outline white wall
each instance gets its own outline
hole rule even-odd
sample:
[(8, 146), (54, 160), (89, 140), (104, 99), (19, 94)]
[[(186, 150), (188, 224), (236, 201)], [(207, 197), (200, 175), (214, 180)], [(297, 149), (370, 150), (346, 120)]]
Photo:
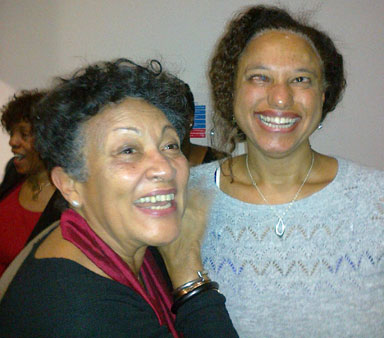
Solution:
[[(8, 159), (12, 157), (12, 153), (9, 146), (8, 147), (8, 142), (9, 138), (6, 132), (2, 129), (0, 131), (0, 178), (1, 180), (3, 174), (5, 164)], [(7, 102), (11, 98), (15, 91), (15, 89), (6, 84), (0, 80), (0, 106), (1, 106)]]
[[(152, 58), (162, 59), (165, 66), (190, 84), (199, 103), (207, 103), (209, 97), (206, 76), (207, 65), (213, 46), (223, 31), (225, 24), (234, 12), (246, 5), (260, 3), (237, 0), (42, 0), (0, 0), (0, 104), (4, 104), (13, 90), (50, 86), (52, 77), (68, 73), (78, 67), (90, 62), (121, 57), (127, 57), (140, 62)], [(335, 112), (326, 119), (323, 129), (315, 134), (312, 139), (314, 148), (324, 153), (340, 155), (368, 165), (384, 169), (384, 132), (384, 115), (382, 106), (384, 102), (384, 19), (384, 0), (286, 0), (279, 2), (294, 11), (304, 10), (313, 12), (313, 21), (317, 23), (332, 36), (345, 57), (348, 85), (344, 99)], [(7, 136), (0, 133), (0, 175), (10, 155)], [(277, 1), (264, 1), (268, 4), (277, 4)]]

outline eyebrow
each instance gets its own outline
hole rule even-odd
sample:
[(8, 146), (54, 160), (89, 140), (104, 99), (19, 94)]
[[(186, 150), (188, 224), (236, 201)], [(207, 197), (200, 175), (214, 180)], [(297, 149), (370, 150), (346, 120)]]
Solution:
[(251, 66), (246, 68), (245, 71), (247, 72), (251, 70), (267, 70), (271, 69), (265, 66), (259, 65), (253, 65)]
[(113, 131), (118, 131), (122, 130), (127, 131), (131, 131), (135, 133), (140, 135), (141, 133), (142, 132), (138, 129), (133, 127), (116, 127), (118, 128), (114, 128)]
[(169, 124), (171, 125), (167, 125), (163, 127), (162, 134), (166, 134), (165, 133), (168, 129), (172, 130), (177, 133), (176, 129), (173, 125)]
[[(114, 128), (113, 131), (118, 131), (122, 130), (127, 131), (131, 131), (139, 135), (141, 135), (141, 131), (138, 129), (134, 127), (116, 127), (118, 128)], [(162, 130), (162, 135), (169, 129), (175, 131), (177, 133), (176, 129), (173, 125), (169, 124), (171, 125), (165, 125)]]
[[(245, 72), (248, 72), (254, 70), (270, 70), (272, 69), (266, 66), (260, 65), (253, 65), (255, 66), (251, 66), (245, 69)], [(315, 71), (311, 70), (307, 68), (297, 68), (299, 69), (294, 69), (294, 72), (303, 72), (311, 74), (317, 78), (318, 76)]]
[(32, 128), (29, 126), (20, 126), (17, 128), (13, 128), (13, 130), (19, 129), (19, 131), (27, 133), (30, 133)]
[(298, 68), (300, 69), (296, 69), (295, 72), (303, 72), (311, 74), (317, 78), (318, 76), (315, 71), (305, 68)]

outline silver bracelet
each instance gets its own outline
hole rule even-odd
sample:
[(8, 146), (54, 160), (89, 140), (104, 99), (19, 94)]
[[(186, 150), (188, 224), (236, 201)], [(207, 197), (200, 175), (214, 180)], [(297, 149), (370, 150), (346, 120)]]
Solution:
[(202, 271), (198, 270), (200, 271), (197, 271), (198, 278), (195, 279), (185, 283), (174, 290), (173, 293), (174, 295), (178, 293), (184, 289), (190, 288), (193, 285), (197, 283), (203, 283), (207, 281), (211, 281), (209, 277), (208, 276), (208, 271), (204, 270)]

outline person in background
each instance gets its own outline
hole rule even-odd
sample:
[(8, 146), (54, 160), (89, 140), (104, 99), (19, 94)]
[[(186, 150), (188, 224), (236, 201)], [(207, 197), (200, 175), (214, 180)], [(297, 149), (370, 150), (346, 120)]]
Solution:
[(193, 128), (194, 122), (195, 105), (194, 101), (194, 97), (192, 92), (188, 84), (185, 84), (187, 92), (188, 103), (191, 109), (190, 110), (191, 114), (189, 116), (189, 129), (183, 141), (181, 146), (183, 154), (186, 156), (189, 162), (190, 166), (195, 166), (200, 164), (207, 163), (220, 159), (225, 158), (226, 154), (215, 149), (211, 147), (194, 144), (190, 142), (190, 133)]
[(55, 202), (59, 197), (59, 193), (55, 193), (55, 187), (51, 182), (47, 171), (34, 146), (34, 132), (32, 122), (32, 114), (33, 106), (44, 96), (44, 92), (24, 90), (14, 96), (1, 110), (1, 124), (10, 136), (9, 143), (14, 156), (7, 164), (3, 181), (0, 186), (0, 277), (11, 262), (27, 243), (32, 238), (60, 217), (60, 212)]
[(210, 67), (210, 78), (213, 94), (216, 130), (224, 138), (227, 150), (244, 135), (248, 150), (245, 154), (191, 169), (190, 187), (201, 188), (213, 200), (202, 248), (203, 263), (228, 299), (227, 307), (240, 337), (380, 337), (384, 331), (384, 240), (384, 172), (362, 166), (342, 158), (321, 154), (312, 149), (309, 138), (322, 124), (328, 113), (334, 110), (341, 97), (346, 83), (343, 68), (343, 58), (328, 35), (301, 19), (296, 19), (282, 8), (259, 5), (247, 8), (236, 16), (229, 24), (214, 53)]
[[(70, 78), (61, 80), (37, 106), (35, 123), (37, 148), (51, 173), (52, 180), (70, 206), (61, 215), (60, 225), (38, 243), (19, 270), (5, 294), (0, 305), (0, 326), (3, 337), (179, 337), (238, 337), (226, 310), (224, 296), (218, 292), (218, 284), (212, 281), (203, 269), (200, 254), (200, 242), (205, 226), (204, 214), (190, 207), (186, 212), (181, 225), (186, 203), (189, 166), (180, 149), (180, 141), (185, 136), (190, 108), (187, 103), (185, 86), (182, 81), (162, 70), (160, 63), (154, 60), (147, 66), (140, 66), (126, 59), (97, 63), (78, 71)], [(172, 298), (147, 246), (158, 247), (163, 257), (174, 289)]]

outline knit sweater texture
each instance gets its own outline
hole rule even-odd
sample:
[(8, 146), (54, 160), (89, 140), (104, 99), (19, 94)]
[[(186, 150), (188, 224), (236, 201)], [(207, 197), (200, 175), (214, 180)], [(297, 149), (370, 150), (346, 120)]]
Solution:
[(335, 179), (321, 191), (293, 203), (283, 218), (286, 226), (285, 234), (280, 238), (275, 234), (275, 226), (278, 220), (276, 215), (283, 215), (289, 204), (271, 206), (251, 204), (237, 200), (224, 193), (215, 185), (214, 174), (220, 163), (214, 162), (191, 169), (190, 187), (197, 187), (213, 198), (202, 252), (203, 262), (212, 279), (219, 282), (221, 290), (227, 299), (227, 308), (240, 337), (384, 337), (384, 172), (364, 167), (337, 157), (339, 168)]

